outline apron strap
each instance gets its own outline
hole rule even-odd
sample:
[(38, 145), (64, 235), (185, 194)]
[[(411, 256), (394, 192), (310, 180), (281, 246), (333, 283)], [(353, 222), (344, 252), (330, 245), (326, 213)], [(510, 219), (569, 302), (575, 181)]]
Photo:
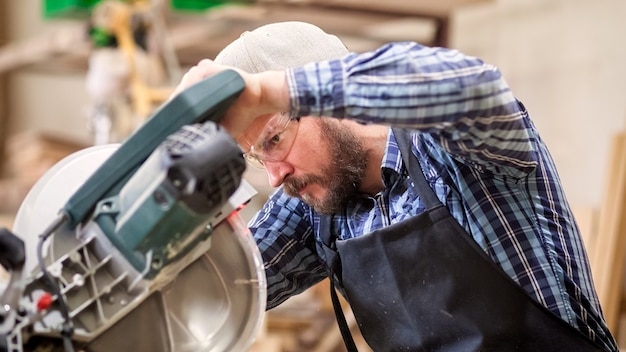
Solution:
[(427, 182), (420, 164), (418, 160), (412, 156), (412, 136), (411, 132), (405, 129), (392, 129), (393, 133), (400, 152), (401, 156), (409, 175), (415, 184), (413, 188), (422, 199), (427, 210), (429, 210), (443, 205)]
[(346, 347), (347, 352), (358, 352), (349, 327), (348, 325), (335, 288), (335, 271), (341, 272), (341, 265), (339, 261), (339, 256), (334, 245), (335, 241), (331, 241), (332, 233), (332, 216), (328, 215), (324, 215), (320, 217), (320, 234), (322, 242), (322, 246), (318, 244), (318, 251), (323, 251), (326, 256), (326, 264), (329, 274), (330, 290), (330, 294), (337, 323), (343, 340)]
[(331, 276), (329, 279), (330, 281), (330, 293), (335, 315), (338, 325), (341, 334), (345, 344), (347, 352), (358, 352), (357, 348), (348, 325), (335, 288), (335, 281), (333, 277), (333, 273), (332, 268), (330, 272)]

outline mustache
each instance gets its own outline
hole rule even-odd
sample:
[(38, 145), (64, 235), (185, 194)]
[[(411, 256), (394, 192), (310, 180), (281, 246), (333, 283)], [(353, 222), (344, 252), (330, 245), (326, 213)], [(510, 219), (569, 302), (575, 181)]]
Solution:
[(312, 175), (308, 174), (310, 175), (306, 175), (295, 177), (290, 177), (284, 180), (283, 185), (283, 189), (288, 196), (295, 197), (300, 197), (299, 193), (301, 189), (312, 183), (324, 184), (325, 181), (324, 178), (316, 175)]

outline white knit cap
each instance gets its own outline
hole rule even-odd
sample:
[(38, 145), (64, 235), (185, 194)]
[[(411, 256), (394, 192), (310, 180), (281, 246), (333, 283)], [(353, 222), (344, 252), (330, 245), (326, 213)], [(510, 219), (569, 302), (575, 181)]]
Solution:
[(220, 64), (236, 67), (248, 72), (255, 73), (270, 70), (281, 70), (304, 65), (311, 62), (337, 59), (347, 54), (348, 50), (338, 37), (326, 33), (321, 29), (311, 24), (293, 21), (268, 24), (251, 31), (244, 32), (241, 36), (226, 47), (217, 55), (214, 61)]

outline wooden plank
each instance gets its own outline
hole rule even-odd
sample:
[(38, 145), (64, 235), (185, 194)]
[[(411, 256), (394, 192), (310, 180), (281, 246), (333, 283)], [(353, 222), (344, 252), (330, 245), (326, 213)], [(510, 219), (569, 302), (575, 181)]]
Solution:
[[(4, 170), (5, 150), (6, 139), (8, 134), (9, 119), (7, 103), (8, 102), (6, 84), (6, 75), (0, 72), (0, 175), (2, 175)], [(6, 34), (8, 30), (7, 11), (8, 6), (6, 2), (0, 0), (0, 48), (4, 45), (7, 39)]]
[(596, 244), (597, 230), (597, 218), (598, 216), (597, 211), (594, 207), (586, 205), (575, 205), (571, 207), (581, 234), (590, 263), (594, 261), (594, 257), (595, 253), (594, 248)]
[(0, 227), (4, 227), (8, 229), (12, 229), (13, 225), (14, 219), (13, 215), (5, 214), (0, 213)]
[[(453, 11), (462, 7), (474, 4), (493, 2), (493, 0), (396, 0), (374, 1), (352, 0), (299, 0), (297, 4), (307, 4), (313, 6), (326, 6), (336, 8), (341, 8), (373, 11), (381, 13), (391, 13), (401, 15), (417, 15), (429, 17), (445, 18), (449, 16)], [(258, 2), (268, 2), (268, 0)], [(270, 1), (275, 2), (275, 0)]]
[(44, 63), (51, 60), (55, 61), (61, 57), (81, 57), (82, 67), (86, 62), (89, 52), (89, 43), (85, 38), (85, 32), (84, 25), (77, 23), (45, 32), (38, 36), (26, 40), (9, 43), (0, 47), (0, 73), (9, 71), (35, 64)]
[[(427, 45), (446, 45), (448, 38), (449, 17), (458, 9), (473, 4), (495, 2), (491, 0), (391, 0), (387, 1), (337, 0), (306, 0), (294, 1), (260, 0), (249, 6), (238, 6), (217, 8), (207, 12), (206, 16), (190, 16), (170, 15), (167, 19), (169, 41), (178, 58), (179, 63), (184, 66), (196, 64), (202, 58), (213, 57), (225, 46), (240, 35), (244, 31), (271, 22), (294, 20), (306, 21), (317, 25), (331, 33), (348, 38), (359, 45), (350, 45), (351, 50), (360, 51), (375, 49), (383, 43), (390, 41), (368, 33), (367, 29), (371, 26), (374, 33), (379, 25), (390, 25), (392, 21), (407, 20), (417, 21), (426, 19), (433, 20), (437, 32), (434, 38), (426, 38), (416, 30), (398, 31), (405, 36), (400, 40), (415, 40)], [(0, 47), (0, 72), (29, 67), (48, 72), (86, 71), (91, 44), (85, 35), (83, 22), (65, 24), (61, 27), (53, 28), (35, 37), (23, 39)]]
[(591, 264), (596, 288), (608, 326), (612, 331), (616, 331), (619, 320), (620, 302), (624, 269), (624, 256), (626, 245), (626, 194), (626, 134), (622, 132), (615, 136), (612, 140), (608, 171), (606, 177), (603, 194), (603, 200), (601, 205), (596, 242), (594, 249), (593, 260)]

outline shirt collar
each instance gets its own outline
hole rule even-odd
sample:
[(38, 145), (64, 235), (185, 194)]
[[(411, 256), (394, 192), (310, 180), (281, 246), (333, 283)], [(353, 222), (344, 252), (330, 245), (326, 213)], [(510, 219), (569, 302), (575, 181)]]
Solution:
[(390, 127), (388, 133), (385, 153), (382, 160), (381, 171), (382, 179), (385, 187), (389, 187), (394, 184), (398, 177), (398, 176), (402, 174), (403, 164), (400, 152), (395, 137), (391, 128)]

